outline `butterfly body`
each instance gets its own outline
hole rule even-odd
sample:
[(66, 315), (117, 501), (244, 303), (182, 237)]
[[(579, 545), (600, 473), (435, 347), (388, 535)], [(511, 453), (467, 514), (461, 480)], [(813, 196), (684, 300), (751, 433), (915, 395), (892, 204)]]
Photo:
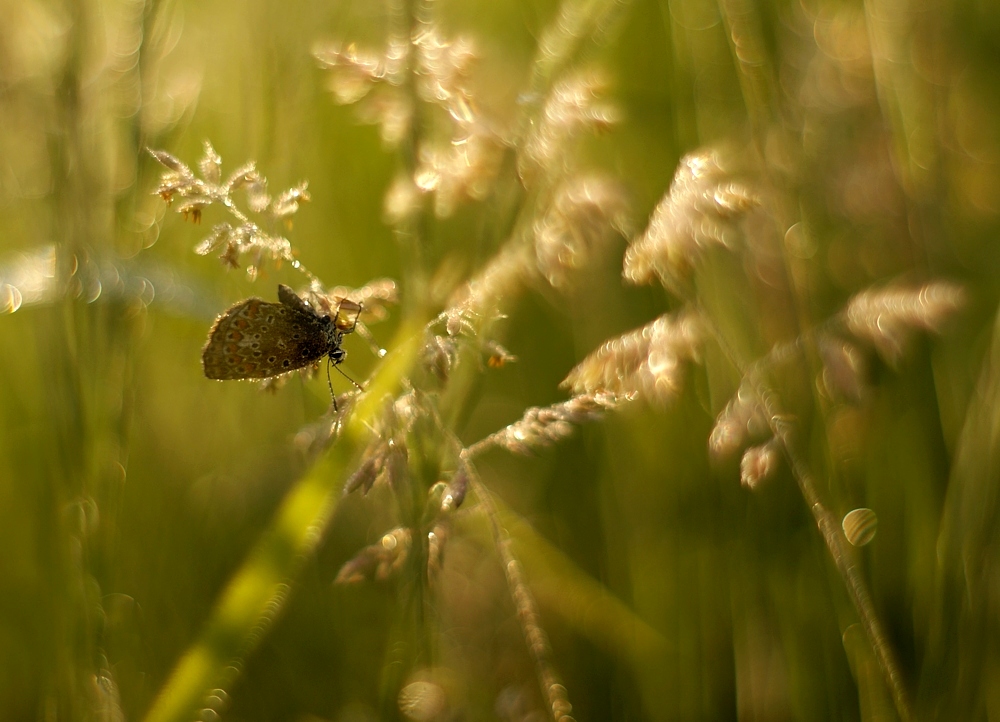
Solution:
[(328, 356), (336, 366), (347, 356), (341, 346), (342, 336), (354, 327), (341, 319), (341, 309), (349, 312), (356, 309), (354, 321), (361, 306), (344, 299), (334, 319), (318, 313), (287, 286), (278, 285), (279, 303), (270, 303), (258, 298), (249, 298), (231, 307), (215, 321), (202, 354), (203, 369), (207, 378), (225, 380), (268, 378), (308, 366)]

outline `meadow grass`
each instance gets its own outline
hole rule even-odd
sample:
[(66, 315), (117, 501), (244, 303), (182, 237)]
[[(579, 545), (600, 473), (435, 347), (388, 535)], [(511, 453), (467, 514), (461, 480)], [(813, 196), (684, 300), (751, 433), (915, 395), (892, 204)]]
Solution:
[[(1000, 200), (993, 47), (1000, 11), (973, 3), (566, 0), (561, 3), (405, 2), (297, 5), (117, 1), (7, 4), (0, 34), (0, 301), (3, 524), (0, 706), (8, 719), (582, 720), (587, 719), (990, 719), (998, 715), (996, 421), (998, 402), (995, 246)], [(273, 303), (278, 282), (335, 322), (343, 298), (362, 306), (342, 368), (363, 390), (316, 367), (252, 384), (208, 381), (197, 359), (215, 315), (250, 295)]]

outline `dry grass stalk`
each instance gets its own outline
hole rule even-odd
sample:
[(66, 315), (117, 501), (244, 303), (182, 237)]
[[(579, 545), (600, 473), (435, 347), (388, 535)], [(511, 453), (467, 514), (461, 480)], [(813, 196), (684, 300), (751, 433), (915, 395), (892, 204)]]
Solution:
[(657, 206), (645, 232), (633, 241), (625, 255), (624, 276), (631, 283), (646, 284), (658, 279), (666, 288), (675, 288), (678, 280), (685, 278), (705, 248), (714, 245), (735, 249), (742, 236), (737, 224), (750, 211), (760, 205), (759, 197), (746, 185), (732, 179), (731, 174), (724, 169), (717, 153), (703, 152), (684, 156), (678, 167), (669, 192)]
[(390, 146), (396, 146), (408, 133), (412, 122), (413, 106), (402, 87), (404, 80), (408, 54), (408, 45), (390, 39), (387, 50), (380, 54), (359, 48), (354, 44), (343, 46), (331, 43), (322, 44), (312, 51), (321, 68), (328, 71), (328, 87), (339, 104), (358, 104), (358, 117), (365, 122), (379, 125), (383, 141)]
[(526, 140), (519, 158), (519, 168), (522, 178), (527, 179), (540, 169), (549, 175), (559, 175), (559, 171), (565, 168), (570, 155), (566, 153), (568, 143), (586, 131), (598, 131), (608, 129), (619, 121), (620, 114), (614, 105), (602, 99), (607, 90), (607, 79), (599, 72), (591, 70), (571, 74), (556, 83), (546, 101), (537, 124)]
[[(765, 374), (800, 353), (802, 344), (820, 342), (826, 386), (843, 388), (848, 396), (861, 399), (863, 367), (854, 348), (843, 342), (831, 342), (827, 333), (804, 336), (789, 344), (778, 344), (768, 355), (752, 364), (743, 364), (714, 325), (690, 313), (675, 321), (663, 316), (644, 328), (608, 342), (577, 366), (563, 383), (575, 392), (611, 392), (623, 398), (642, 396), (667, 399), (678, 390), (680, 361), (696, 359), (703, 337), (711, 335), (744, 376), (738, 392), (720, 414), (709, 440), (710, 453), (718, 458), (745, 449), (741, 462), (741, 482), (752, 490), (772, 475), (783, 452), (855, 605), (903, 720), (911, 717), (895, 654), (887, 639), (868, 592), (832, 516), (820, 498), (813, 475), (795, 446), (792, 421), (782, 413), (780, 400), (764, 383)], [(683, 158), (667, 196), (658, 205), (645, 232), (631, 244), (624, 261), (624, 278), (634, 283), (660, 282), (666, 289), (683, 289), (682, 296), (694, 291), (684, 282), (704, 249), (714, 245), (738, 251), (742, 235), (739, 223), (761, 200), (744, 184), (733, 180), (714, 153), (696, 153)], [(951, 283), (929, 283), (914, 291), (896, 287), (866, 291), (853, 298), (839, 318), (852, 335), (873, 345), (889, 363), (897, 363), (913, 330), (936, 330), (962, 305), (963, 291)], [(680, 321), (691, 319), (690, 328)]]
[(383, 219), (389, 226), (397, 226), (417, 216), (420, 210), (423, 199), (422, 191), (416, 184), (412, 176), (408, 174), (400, 172), (395, 177), (387, 190), (383, 199)]
[(470, 446), (467, 451), (468, 458), (472, 458), (491, 447), (502, 448), (516, 454), (527, 455), (536, 449), (549, 446), (572, 435), (574, 426), (601, 418), (604, 412), (615, 408), (619, 402), (611, 394), (583, 394), (561, 403), (546, 407), (533, 407), (528, 409), (520, 420)]
[(751, 447), (745, 451), (741, 460), (740, 469), (741, 483), (751, 490), (755, 490), (764, 482), (771, 478), (774, 474), (780, 461), (780, 445), (772, 438), (767, 443)]
[(380, 438), (376, 438), (365, 451), (362, 463), (348, 479), (344, 487), (344, 493), (348, 494), (360, 488), (364, 494), (368, 493), (384, 469), (386, 458), (389, 452), (389, 444)]
[(267, 190), (267, 180), (257, 172), (254, 163), (248, 163), (233, 172), (223, 181), (221, 177), (221, 159), (207, 140), (202, 157), (198, 163), (201, 179), (184, 163), (166, 151), (149, 149), (150, 154), (168, 169), (162, 175), (156, 193), (169, 203), (179, 198), (176, 209), (184, 218), (200, 224), (204, 208), (214, 204), (222, 205), (237, 221), (236, 225), (226, 222), (215, 225), (209, 234), (195, 249), (201, 255), (218, 252), (222, 262), (233, 268), (239, 268), (243, 256), (249, 255), (248, 274), (254, 278), (264, 257), (276, 262), (286, 261), (313, 278), (293, 256), (291, 244), (286, 238), (269, 233), (238, 208), (234, 196), (237, 190), (245, 193), (249, 212), (263, 216), (270, 227), (280, 220), (288, 221), (303, 201), (310, 199), (305, 182), (272, 197)]
[[(443, 138), (420, 137), (416, 151), (417, 165), (411, 177), (402, 176), (390, 188), (385, 200), (386, 218), (397, 223), (409, 217), (418, 209), (420, 193), (434, 194), (434, 209), (438, 217), (449, 217), (463, 200), (481, 200), (487, 196), (500, 167), (505, 146), (502, 136), (478, 110), (471, 78), (477, 54), (474, 42), (467, 37), (447, 38), (439, 27), (432, 23), (419, 23), (414, 30), (410, 44), (394, 43), (382, 55), (333, 44), (323, 45), (313, 52), (321, 66), (330, 72), (330, 86), (338, 103), (359, 105), (358, 114), (363, 121), (380, 125), (384, 142), (397, 145), (410, 134), (416, 99), (440, 111)], [(404, 81), (407, 67), (412, 71), (415, 83), (416, 97), (410, 95)]]
[(709, 450), (713, 457), (720, 458), (730, 456), (746, 446), (748, 442), (761, 440), (770, 435), (770, 426), (762, 403), (751, 382), (745, 379), (718, 417), (709, 438)]
[(463, 463), (453, 475), (444, 492), (441, 503), (441, 512), (447, 512), (456, 509), (461, 506), (466, 496), (469, 483), (469, 472)]
[(556, 288), (568, 285), (571, 273), (593, 263), (608, 245), (614, 235), (627, 235), (631, 224), (626, 196), (620, 184), (604, 176), (586, 175), (571, 178), (560, 185), (548, 210), (535, 224), (535, 253), (539, 272)]
[(470, 84), (472, 69), (479, 57), (474, 40), (466, 36), (459, 36), (451, 40), (445, 38), (441, 28), (431, 23), (424, 23), (417, 27), (412, 40), (417, 56), (416, 74), (418, 93), (423, 101), (440, 104), (455, 118), (464, 118), (469, 114), (468, 107), (474, 100)]
[(509, 299), (518, 295), (529, 279), (535, 276), (537, 270), (525, 249), (509, 242), (486, 266), (480, 273), (457, 290), (449, 302), (447, 309), (440, 314), (434, 323), (444, 323), (446, 332), (451, 337), (476, 337), (484, 327), (505, 316), (501, 310)]
[(379, 54), (368, 50), (360, 49), (353, 43), (343, 47), (338, 44), (323, 44), (314, 49), (313, 54), (321, 68), (328, 71), (328, 87), (339, 104), (353, 104), (365, 97), (378, 85), (383, 82), (393, 85), (398, 85), (405, 66), (406, 52), (405, 46), (396, 47), (390, 40), (390, 47), (386, 52)]
[(513, 550), (512, 540), (501, 524), (498, 510), (490, 492), (480, 481), (473, 465), (466, 455), (466, 464), (470, 482), (474, 488), (490, 524), (494, 539), (504, 570), (508, 587), (529, 652), (535, 664), (540, 687), (554, 722), (574, 722), (570, 714), (572, 709), (566, 688), (561, 683), (552, 661), (552, 655), (547, 633), (542, 626), (536, 602), (525, 580), (523, 569)]
[[(736, 409), (760, 407), (751, 414), (766, 419), (773, 443), (780, 445), (801, 493), (842, 579), (884, 675), (900, 716), (904, 720), (912, 719), (908, 697), (894, 649), (889, 641), (871, 598), (867, 585), (858, 568), (856, 559), (850, 554), (835, 518), (820, 495), (818, 484), (797, 445), (794, 436), (795, 424), (783, 412), (780, 398), (765, 383), (758, 369), (743, 364), (718, 330), (713, 330), (714, 337), (731, 361), (742, 373), (750, 394), (742, 401), (731, 402)], [(759, 461), (751, 456), (749, 463)], [(740, 418), (742, 414), (734, 414), (732, 418)]]
[(931, 282), (917, 288), (907, 288), (895, 286), (879, 289), (870, 289), (858, 294), (851, 299), (844, 313), (847, 329), (855, 336), (872, 344), (883, 359), (891, 365), (896, 365), (904, 355), (914, 330), (939, 331), (946, 320), (963, 306), (965, 293), (958, 285), (946, 282)]
[[(438, 579), (443, 568), (445, 551), (450, 534), (450, 526), (446, 521), (441, 521), (433, 526), (427, 534), (427, 570), (428, 578), (432, 581)], [(441, 511), (447, 511), (442, 504)]]
[(378, 543), (364, 548), (354, 557), (342, 566), (335, 579), (336, 584), (353, 584), (369, 580), (384, 581), (401, 569), (409, 554), (412, 544), (412, 533), (410, 529), (400, 527), (387, 532)]
[(699, 360), (703, 334), (699, 316), (693, 312), (685, 312), (676, 316), (664, 315), (643, 327), (606, 342), (574, 368), (561, 385), (575, 394), (608, 394), (618, 399), (644, 398), (650, 401), (664, 403), (674, 398), (682, 384), (685, 363)]
[(441, 144), (424, 144), (419, 150), (419, 163), (414, 179), (415, 187), (425, 193), (434, 193), (434, 212), (440, 219), (451, 216), (462, 200), (482, 200), (489, 194), (503, 158), (503, 149), (496, 137), (480, 128), (470, 127), (464, 135), (452, 138), (449, 142)]
[(421, 100), (443, 110), (447, 141), (423, 140), (418, 149), (418, 164), (413, 177), (415, 187), (426, 193), (434, 193), (434, 210), (438, 217), (449, 217), (463, 200), (482, 200), (489, 194), (502, 162), (505, 145), (501, 135), (479, 110), (471, 82), (472, 69), (478, 57), (474, 41), (463, 36), (447, 41), (439, 27), (425, 23), (414, 34), (413, 42), (417, 56), (417, 91)]
[(822, 365), (821, 386), (827, 395), (835, 398), (844, 399), (855, 404), (860, 403), (866, 395), (867, 364), (863, 353), (853, 344), (833, 336), (822, 334), (817, 337), (817, 348)]

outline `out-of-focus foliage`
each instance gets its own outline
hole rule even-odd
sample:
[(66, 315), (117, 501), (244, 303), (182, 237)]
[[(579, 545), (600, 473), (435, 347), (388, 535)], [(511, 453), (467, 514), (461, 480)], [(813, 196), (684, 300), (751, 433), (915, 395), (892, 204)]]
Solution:
[[(461, 720), (991, 719), (1000, 715), (1000, 481), (996, 416), (1000, 403), (1000, 88), (1000, 5), (960, 0), (750, 2), (746, 0), (272, 3), (0, 0), (0, 603), (0, 715), (5, 719)], [(260, 394), (252, 384), (204, 379), (199, 356), (215, 315), (249, 295), (273, 301), (280, 282), (331, 315), (345, 296), (363, 303), (359, 332), (345, 337), (345, 373), (367, 385), (364, 395), (334, 373), (343, 426), (330, 413), (326, 378), (294, 375)]]

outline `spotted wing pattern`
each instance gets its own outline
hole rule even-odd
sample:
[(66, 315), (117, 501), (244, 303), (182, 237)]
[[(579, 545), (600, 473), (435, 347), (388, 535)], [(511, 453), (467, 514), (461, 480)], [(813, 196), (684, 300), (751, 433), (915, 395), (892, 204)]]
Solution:
[(231, 307), (215, 321), (202, 355), (205, 377), (223, 380), (267, 378), (307, 366), (323, 358), (330, 350), (329, 319), (318, 315), (287, 287), (281, 286), (278, 293), (283, 303), (270, 303), (257, 298), (250, 298)]

